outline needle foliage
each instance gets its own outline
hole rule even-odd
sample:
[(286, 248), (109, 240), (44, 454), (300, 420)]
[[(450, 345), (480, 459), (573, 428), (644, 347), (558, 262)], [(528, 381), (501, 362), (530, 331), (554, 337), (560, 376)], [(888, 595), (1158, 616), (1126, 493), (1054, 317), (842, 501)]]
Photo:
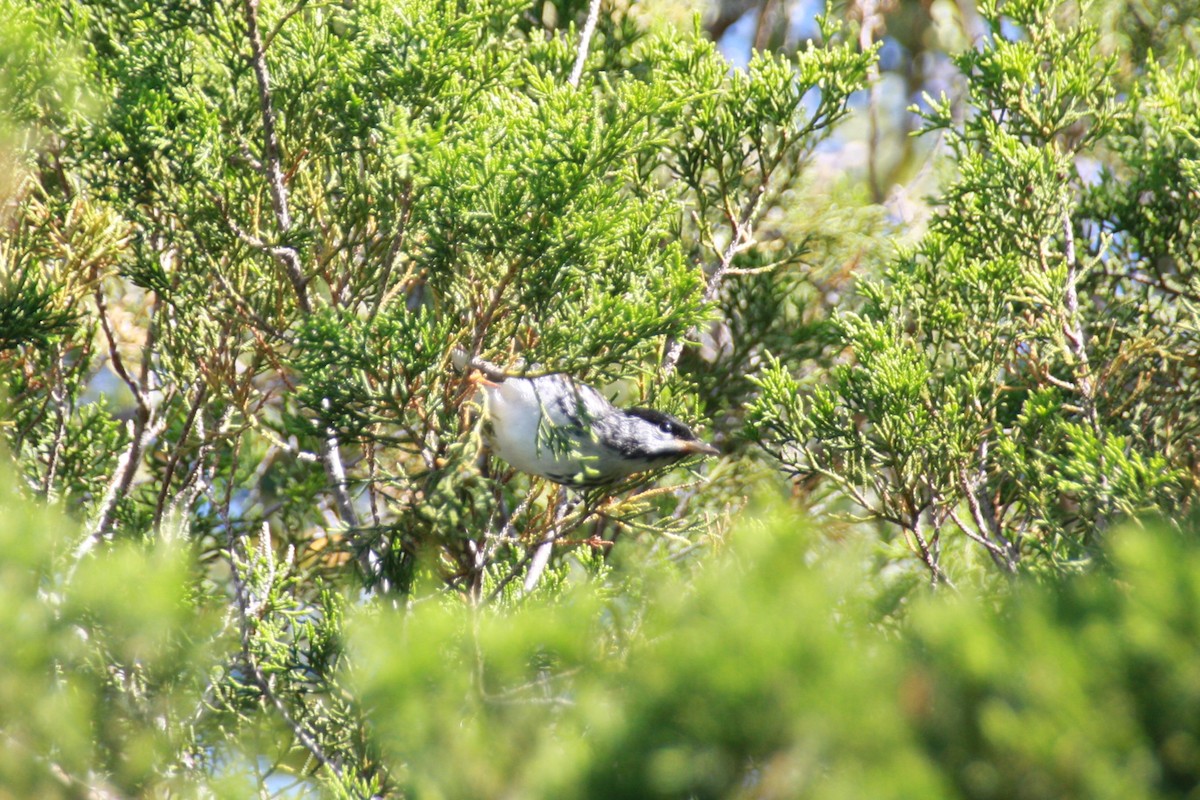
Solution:
[[(861, 152), (875, 153), (881, 47), (861, 13), (816, 18), (806, 44), (756, 52), (736, 68), (702, 27), (649, 4), (556, 2), (504, 0), (168, 0), (0, 1), (0, 433), (11, 456), (0, 470), (0, 797), (942, 797), (1185, 796), (1198, 782), (1195, 494), (1200, 74), (1189, 36), (1132, 23), (1122, 40), (1119, 2), (1082, 10), (1039, 0), (979, 4), (986, 35), (944, 61), (950, 92), (917, 102), (935, 180), (926, 225), (867, 197)], [(678, 414), (722, 448), (722, 457), (595, 491), (564, 493), (491, 457), (483, 446), (475, 386), (451, 359), (456, 347), (514, 370), (567, 372), (617, 399)]]

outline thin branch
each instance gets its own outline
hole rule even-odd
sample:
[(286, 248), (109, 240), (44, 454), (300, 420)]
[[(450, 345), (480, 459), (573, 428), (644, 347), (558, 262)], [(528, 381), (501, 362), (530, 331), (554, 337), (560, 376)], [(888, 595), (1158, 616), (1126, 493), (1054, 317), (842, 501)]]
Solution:
[(140, 415), (149, 417), (149, 410), (141, 381), (135, 381), (129, 373), (119, 352), (116, 340), (110, 325), (102, 288), (98, 283), (94, 295), (98, 313), (99, 321), (109, 346), (110, 362), (114, 371), (129, 388), (138, 407)]
[(527, 595), (532, 593), (536, 588), (541, 576), (549, 562), (555, 542), (567, 533), (564, 523), (568, 508), (568, 502), (566, 489), (561, 487), (558, 505), (553, 522), (538, 545), (532, 556), (527, 574), (523, 584), (523, 593)]
[[(951, 508), (947, 512), (948, 516), (955, 524), (968, 538), (984, 547), (996, 565), (1009, 572), (1013, 573), (1014, 569), (1008, 558), (1002, 549), (981, 532), (974, 530), (964, 522), (955, 510)], [(980, 520), (976, 519), (975, 524), (979, 524)], [(972, 508), (973, 515), (976, 508)]]
[[(878, 175), (879, 126), (879, 114), (878, 110), (880, 98), (879, 86), (880, 76), (877, 58), (869, 62), (867, 75), (868, 85), (868, 183), (875, 203), (881, 203), (884, 198)], [(873, 40), (877, 27), (882, 24), (878, 0), (859, 0), (858, 5), (861, 19), (859, 34), (859, 46), (863, 53), (869, 52), (873, 46)]]
[(43, 499), (50, 500), (56, 474), (64, 436), (66, 429), (66, 422), (67, 412), (63, 409), (67, 402), (65, 392), (63, 373), (65, 366), (61, 352), (57, 356), (53, 380), (53, 387), (50, 393), (50, 401), (54, 404), (56, 420), (55, 433), (47, 459), (47, 469), (43, 481), (40, 494)]
[[(335, 499), (342, 521), (353, 527), (358, 527), (357, 515), (349, 494), (345, 469), (340, 452), (340, 446), (336, 433), (331, 426), (325, 429), (326, 438), (321, 441), (321, 459), (331, 480)], [(322, 399), (322, 411), (329, 411), (329, 399)]]
[[(138, 408), (129, 424), (131, 442), (119, 458), (95, 516), (84, 537), (76, 549), (74, 563), (68, 575), (69, 581), (77, 565), (110, 530), (118, 503), (129, 491), (145, 450), (165, 427), (165, 419), (156, 420), (147, 400), (147, 385), (149, 370), (149, 355), (143, 355), (141, 379), (136, 382), (126, 368), (120, 354), (115, 337), (110, 326), (102, 289), (98, 284), (95, 293), (99, 321), (108, 343), (110, 359), (114, 370), (130, 389)], [(146, 345), (148, 350), (152, 342), (148, 341)]]
[(530, 561), (529, 568), (524, 581), (522, 590), (525, 595), (531, 594), (536, 588), (553, 552), (553, 547), (559, 536), (556, 521), (555, 525), (549, 528), (542, 540), (533, 552)]
[(919, 511), (908, 525), (901, 526), (906, 536), (911, 536), (916, 545), (910, 543), (930, 572), (931, 584), (935, 587), (939, 584), (944, 584), (952, 589), (956, 587), (939, 565), (937, 555), (929, 545), (921, 531), (922, 523)]
[[(248, 620), (251, 614), (249, 590), (238, 566), (238, 559), (231, 546), (229, 560), (236, 596), (242, 655), (253, 681), (264, 698), (268, 700), (299, 742), (317, 762), (333, 774), (338, 783), (344, 785), (344, 775), (341, 766), (328, 757), (315, 737), (297, 720), (293, 717), (281, 699), (277, 696), (252, 651), (251, 644), (251, 627)], [(242, 535), (238, 535), (235, 541), (243, 553), (249, 554)], [(267, 523), (263, 522), (264, 536), (268, 535)], [(232, 537), (232, 528), (229, 528)]]
[(286, 22), (304, 9), (308, 5), (308, 0), (299, 0), (295, 6), (281, 16), (281, 17), (265, 38), (265, 42), (264, 49), (269, 49), (276, 36), (279, 34)]
[[(272, 104), (269, 74), (258, 19), (258, 0), (244, 0), (243, 7), (251, 49), (251, 60), (257, 81), (264, 138), (264, 166), (276, 222), (280, 232), (286, 234), (292, 225), (276, 127), (276, 119)], [(345, 469), (341, 456), (339, 442), (333, 428), (326, 426), (321, 444), (321, 459), (331, 484), (337, 509), (342, 522), (352, 528), (360, 525), (348, 490)], [(310, 315), (312, 310), (307, 291), (307, 280), (303, 275), (298, 254), (294, 248), (277, 246), (267, 248), (282, 264), (293, 286), (299, 307), (303, 314)], [(328, 402), (324, 401), (322, 411), (328, 411)]]
[(116, 468), (103, 497), (100, 508), (75, 552), (73, 564), (67, 576), (67, 583), (71, 580), (76, 566), (105, 536), (110, 530), (119, 500), (128, 493), (140, 463), (142, 453), (165, 428), (165, 420), (159, 420), (150, 426), (148, 419), (139, 414), (130, 422), (131, 440), (129, 445), (119, 458)]
[(171, 450), (171, 454), (163, 477), (161, 481), (162, 485), (157, 499), (153, 521), (153, 528), (157, 530), (160, 527), (171, 483), (176, 469), (183, 452), (183, 448), (190, 434), (200, 408), (207, 394), (207, 384), (201, 379), (196, 395), (190, 407), (177, 443)]
[[(274, 215), (280, 232), (286, 234), (292, 227), (288, 195), (281, 162), (279, 143), (276, 128), (276, 118), (271, 99), (269, 74), (265, 56), (265, 50), (258, 24), (258, 0), (244, 0), (243, 7), (251, 49), (251, 61), (257, 82), (264, 136), (264, 154), (263, 163)], [(292, 284), (300, 307), (306, 313), (312, 313), (307, 291), (307, 281), (301, 268), (299, 255), (294, 248), (275, 246), (267, 249), (282, 265)]]
[[(380, 275), (376, 292), (376, 297), (369, 314), (369, 319), (373, 319), (377, 316), (389, 294), (388, 285), (400, 253), (412, 210), (412, 181), (406, 179), (400, 201), (402, 211), (393, 236), (383, 262), (383, 269)], [(403, 278), (397, 284), (401, 285), (405, 282)]]
[(1103, 448), (1103, 432), (1099, 419), (1096, 402), (1096, 385), (1090, 366), (1084, 329), (1080, 319), (1077, 286), (1079, 271), (1073, 227), (1068, 205), (1064, 203), (1062, 226), (1064, 238), (1064, 253), (1067, 269), (1066, 284), (1064, 288), (1065, 315), (1062, 328), (1069, 347), (1077, 362), (1077, 377), (1075, 382), (1082, 400), (1081, 404), (1084, 416), (1098, 442), (1098, 471), (1100, 487), (1105, 506), (1098, 521), (1102, 525), (1111, 511), (1112, 504)]
[(980, 538), (976, 538), (955, 516), (955, 512), (951, 511), (951, 517), (964, 533), (984, 546), (1001, 567), (1011, 574), (1015, 573), (1020, 556), (1019, 546), (1005, 534), (996, 513), (996, 508), (984, 489), (987, 482), (989, 443), (986, 437), (978, 444), (976, 474), (973, 481), (969, 477), (965, 468), (958, 473), (959, 486), (966, 500)]
[[(508, 573), (493, 589), (485, 601), (489, 604), (499, 597), (505, 587), (528, 567), (524, 584), (523, 593), (528, 595), (535, 588), (548, 562), (554, 544), (566, 536), (573, 528), (578, 526), (588, 515), (587, 513), (572, 521), (568, 521), (566, 511), (565, 492), (557, 509), (555, 519), (542, 539), (535, 548), (527, 550), (524, 556), (512, 567)], [(509, 519), (515, 519), (526, 503), (524, 501)], [(511, 530), (511, 524), (506, 524), (502, 532)], [(542, 561), (535, 570), (535, 560)], [(527, 495), (526, 502), (532, 498)]]
[[(753, 223), (761, 207), (762, 201), (766, 193), (770, 172), (765, 170), (760, 181), (746, 201), (738, 218), (733, 221), (731, 239), (722, 253), (717, 267), (709, 277), (701, 302), (707, 304), (713, 302), (731, 268), (734, 258), (751, 239)], [(684, 343), (684, 339), (673, 339), (668, 342), (661, 366), (661, 372), (664, 379), (673, 372), (682, 353)]]
[[(1094, 389), (1091, 378), (1085, 336), (1079, 317), (1079, 304), (1076, 284), (1078, 279), (1078, 266), (1073, 228), (1069, 213), (1064, 209), (1063, 221), (1064, 245), (1067, 275), (1064, 291), (1065, 319), (1063, 325), (1063, 331), (1068, 343), (1080, 366), (1079, 389), (1086, 400), (1094, 400)], [(1094, 422), (1094, 408), (1091, 413)]]
[[(503, 497), (498, 500), (497, 509), (504, 518), (504, 522), (499, 531), (494, 533), (490, 530), (485, 533), (481, 544), (473, 539), (467, 543), (473, 550), (471, 594), (474, 603), (480, 603), (484, 573), (502, 542), (513, 539), (515, 521), (526, 512), (540, 491), (540, 487), (535, 484), (527, 492), (525, 496), (511, 514), (504, 515)], [(488, 598), (488, 602), (522, 570), (529, 557), (513, 567)], [(483, 463), (487, 463), (485, 457)]]
[(581, 34), (575, 62), (567, 83), (573, 87), (578, 87), (589, 51), (590, 44), (598, 19), (601, 4), (601, 0), (591, 0), (588, 16)]

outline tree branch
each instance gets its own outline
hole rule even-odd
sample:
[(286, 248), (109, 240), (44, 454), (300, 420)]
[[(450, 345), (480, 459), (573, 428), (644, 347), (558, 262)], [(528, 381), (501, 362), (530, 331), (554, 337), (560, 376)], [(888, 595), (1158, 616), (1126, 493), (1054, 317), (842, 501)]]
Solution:
[(152, 524), (156, 530), (160, 527), (172, 479), (182, 454), (184, 445), (190, 434), (198, 413), (207, 394), (207, 385), (202, 378), (193, 401), (190, 407), (176, 445), (171, 451), (167, 467), (161, 480), (162, 484), (157, 500)]
[[(287, 233), (292, 225), (276, 127), (276, 119), (272, 104), (269, 75), (258, 20), (258, 0), (244, 0), (243, 7), (251, 49), (251, 61), (257, 80), (264, 137), (264, 167), (276, 222), (281, 233)], [(331, 483), (337, 509), (342, 522), (351, 527), (359, 527), (358, 518), (348, 491), (345, 469), (340, 452), (340, 445), (333, 428), (326, 426), (320, 448), (321, 460)], [(310, 315), (312, 310), (307, 291), (307, 282), (300, 265), (299, 254), (292, 247), (269, 247), (268, 249), (282, 264), (293, 286), (299, 307), (303, 314)], [(328, 410), (327, 400), (321, 410)]]
[(1083, 414), (1097, 440), (1098, 446), (1098, 472), (1104, 507), (1099, 509), (1100, 517), (1097, 521), (1102, 526), (1111, 510), (1112, 505), (1103, 447), (1103, 431), (1100, 424), (1096, 401), (1096, 385), (1090, 366), (1085, 333), (1079, 315), (1079, 303), (1077, 289), (1079, 271), (1073, 227), (1068, 205), (1064, 203), (1062, 226), (1064, 238), (1064, 253), (1067, 269), (1064, 297), (1065, 315), (1062, 328), (1069, 347), (1077, 362), (1077, 376), (1075, 381), (1081, 397)]
[(588, 16), (581, 34), (575, 61), (572, 71), (567, 82), (573, 87), (578, 87), (589, 51), (591, 39), (598, 21), (601, 0), (591, 0)]
[[(251, 648), (251, 626), (249, 620), (255, 610), (251, 608), (250, 592), (238, 566), (238, 559), (232, 547), (229, 553), (229, 562), (236, 595), (242, 657), (259, 692), (271, 704), (299, 742), (312, 757), (332, 774), (339, 784), (344, 784), (344, 776), (340, 765), (327, 756), (317, 739), (297, 720), (293, 717), (283, 702), (274, 691), (270, 681), (263, 672)], [(249, 554), (242, 535), (235, 539), (243, 553)], [(262, 537), (269, 537), (269, 528), (264, 521)], [(263, 550), (270, 559), (269, 543)], [(273, 562), (270, 568), (273, 573)]]
[[(759, 211), (766, 192), (769, 173), (764, 173), (763, 177), (746, 201), (738, 218), (733, 221), (730, 241), (722, 253), (717, 266), (708, 279), (702, 301), (705, 305), (714, 301), (726, 277), (737, 254), (751, 241), (753, 222)], [(670, 339), (660, 369), (664, 378), (673, 372), (682, 353), (684, 343), (683, 339)]]
[[(272, 209), (280, 232), (286, 234), (292, 227), (287, 190), (282, 167), (276, 125), (276, 118), (271, 99), (269, 74), (265, 56), (265, 51), (258, 23), (258, 0), (244, 0), (243, 7), (251, 49), (251, 62), (257, 82), (264, 136), (264, 152), (263, 165), (271, 199)], [(265, 248), (281, 263), (293, 286), (300, 308), (306, 313), (312, 313), (307, 291), (307, 280), (303, 274), (298, 253), (292, 247), (276, 247)]]

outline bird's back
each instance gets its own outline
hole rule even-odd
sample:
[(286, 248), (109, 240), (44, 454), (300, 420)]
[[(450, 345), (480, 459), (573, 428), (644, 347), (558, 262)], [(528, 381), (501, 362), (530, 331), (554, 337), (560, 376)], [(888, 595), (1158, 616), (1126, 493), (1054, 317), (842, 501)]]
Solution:
[(599, 467), (604, 454), (591, 430), (595, 422), (611, 410), (611, 406), (601, 394), (591, 387), (573, 382), (566, 375), (552, 374), (533, 378), (507, 377), (502, 381), (485, 387), (488, 419), (488, 440), (494, 452), (515, 468), (559, 482), (584, 484), (589, 467)]

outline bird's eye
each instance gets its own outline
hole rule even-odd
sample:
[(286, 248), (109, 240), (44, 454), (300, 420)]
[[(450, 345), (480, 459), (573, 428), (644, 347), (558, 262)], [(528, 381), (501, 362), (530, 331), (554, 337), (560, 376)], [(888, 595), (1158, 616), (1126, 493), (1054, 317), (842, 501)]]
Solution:
[(665, 421), (659, 424), (659, 428), (661, 432), (671, 435), (676, 435), (675, 427), (672, 422)]

